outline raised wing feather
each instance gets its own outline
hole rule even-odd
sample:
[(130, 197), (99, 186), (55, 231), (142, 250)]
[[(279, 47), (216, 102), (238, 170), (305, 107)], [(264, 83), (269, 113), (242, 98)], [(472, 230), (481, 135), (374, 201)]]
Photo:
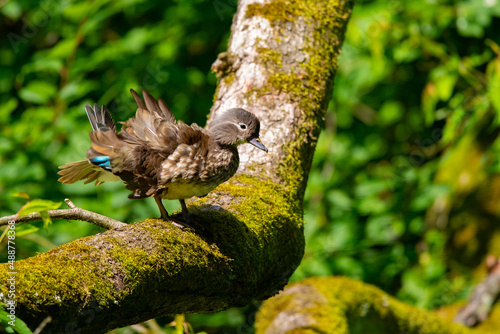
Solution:
[(142, 93), (144, 98), (144, 102), (141, 98), (138, 93), (131, 89), (130, 91), (139, 109), (143, 109), (147, 110), (152, 114), (156, 113), (161, 119), (171, 123), (175, 123), (175, 118), (172, 112), (168, 106), (163, 99), (159, 98), (158, 97), (158, 101), (145, 90), (143, 88)]

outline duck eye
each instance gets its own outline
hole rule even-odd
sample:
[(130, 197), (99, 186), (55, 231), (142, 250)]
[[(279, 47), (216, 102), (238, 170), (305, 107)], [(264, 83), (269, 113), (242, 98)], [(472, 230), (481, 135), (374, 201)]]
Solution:
[(241, 123), (240, 124), (240, 128), (244, 130), (248, 127), (244, 124), (242, 123)]

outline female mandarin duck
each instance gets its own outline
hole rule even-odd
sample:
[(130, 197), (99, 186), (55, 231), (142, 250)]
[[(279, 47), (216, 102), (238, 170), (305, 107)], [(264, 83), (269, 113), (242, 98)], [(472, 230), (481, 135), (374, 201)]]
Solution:
[(195, 196), (202, 197), (233, 176), (239, 166), (238, 145), (247, 142), (267, 152), (266, 148), (259, 139), (260, 121), (255, 115), (243, 109), (230, 109), (215, 118), (210, 129), (206, 130), (195, 124), (189, 126), (180, 121), (175, 121), (175, 117), (161, 97), (157, 100), (143, 89), (144, 102), (135, 91), (130, 90), (138, 107), (135, 117), (125, 122), (118, 134), (115, 123), (108, 110), (104, 107), (86, 105), (86, 111), (93, 130), (89, 133), (91, 145), (86, 154), (87, 160), (68, 163), (60, 167), (61, 182), (67, 184), (86, 179), (85, 184), (96, 180), (96, 186), (106, 181), (117, 181), (121, 179), (133, 193), (128, 196), (132, 199), (154, 198), (160, 210), (162, 219), (168, 219), (168, 214), (160, 199), (179, 199), (186, 224), (189, 220), (185, 199)]

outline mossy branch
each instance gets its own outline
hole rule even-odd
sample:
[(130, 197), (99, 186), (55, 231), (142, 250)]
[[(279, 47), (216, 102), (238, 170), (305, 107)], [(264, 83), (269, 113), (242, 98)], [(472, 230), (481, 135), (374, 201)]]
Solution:
[[(353, 2), (340, 0), (326, 0), (315, 2), (278, 0), (264, 4), (241, 0), (233, 23), (228, 52), (228, 70), (221, 74), (211, 118), (221, 110), (244, 106), (261, 118), (261, 138), (269, 149), (269, 155), (258, 154), (241, 144), (239, 170), (247, 175), (239, 174), (204, 198), (189, 205), (193, 229), (182, 230), (167, 222), (153, 219), (112, 229), (100, 234), (80, 239), (31, 258), (0, 265), (0, 283), (14, 275), (17, 307), (16, 314), (33, 329), (50, 315), (57, 315), (46, 327), (47, 333), (63, 332), (102, 333), (114, 328), (136, 323), (167, 314), (213, 312), (244, 305), (254, 299), (265, 299), (282, 289), (301, 260), (304, 248), (302, 199), (314, 150), (330, 96), (337, 58)], [(0, 284), (0, 293), (8, 296), (8, 286)]]
[(291, 332), (298, 334), (303, 333), (324, 333), (347, 334), (367, 333), (374, 334), (399, 333), (416, 334), (470, 334), (478, 332), (453, 323), (447, 320), (440, 318), (433, 312), (416, 308), (405, 304), (395, 299), (376, 287), (352, 279), (340, 277), (324, 277), (309, 279), (290, 285), (278, 295), (264, 302), (256, 317), (256, 333), (273, 334)]
[[(70, 209), (50, 210), (46, 211), (48, 216), (52, 219), (61, 219), (85, 221), (103, 228), (110, 229), (126, 226), (127, 224), (102, 215), (97, 213), (79, 208), (69, 199), (65, 199), (66, 204), (70, 207)], [(35, 212), (22, 216), (15, 215), (0, 217), (0, 226), (5, 226), (13, 221), (17, 224), (34, 221), (41, 221), (42, 219), (39, 213)]]
[[(277, 293), (286, 283), (301, 259), (304, 245), (300, 210), (284, 186), (241, 175), (218, 188), (216, 192), (203, 199), (207, 204), (223, 198), (234, 203), (228, 208), (236, 214), (200, 203), (189, 207), (194, 230), (182, 229), (162, 220), (152, 219), (108, 231), (63, 245), (43, 254), (0, 267), (0, 282), (14, 277), (17, 307), (16, 314), (32, 328), (36, 328), (49, 315), (57, 314), (47, 326), (53, 332), (68, 328), (88, 332), (102, 333), (114, 328), (136, 323), (162, 315), (179, 313), (219, 311), (231, 307), (244, 305), (253, 299), (264, 299)], [(2, 296), (7, 296), (7, 285), (1, 285)]]

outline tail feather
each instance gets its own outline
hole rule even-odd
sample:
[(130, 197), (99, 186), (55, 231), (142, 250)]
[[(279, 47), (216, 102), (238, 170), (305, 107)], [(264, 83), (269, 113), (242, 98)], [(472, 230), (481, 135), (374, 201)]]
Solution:
[(116, 126), (114, 121), (111, 115), (104, 104), (102, 109), (95, 103), (93, 108), (88, 104), (86, 104), (85, 109), (93, 130), (94, 131), (100, 131), (98, 130), (104, 131), (111, 130), (116, 132)]
[(156, 99), (145, 90), (142, 91), (143, 100), (135, 90), (130, 91), (138, 107), (135, 118), (128, 119), (124, 124), (119, 135), (116, 131), (116, 125), (111, 115), (105, 106), (100, 107), (95, 103), (93, 107), (88, 104), (84, 106), (92, 128), (89, 134), (91, 141), (91, 146), (88, 150), (86, 156), (87, 160), (68, 163), (59, 167), (59, 181), (65, 184), (70, 184), (84, 179), (86, 184), (95, 181), (97, 186), (103, 182), (121, 180), (113, 172), (129, 179), (133, 183), (133, 176), (130, 171), (133, 160), (133, 148), (146, 142), (154, 149), (165, 149), (165, 141), (176, 143), (177, 123), (173, 114), (165, 102), (160, 98)]
[(97, 186), (106, 181), (116, 181), (121, 179), (112, 173), (111, 160), (113, 159), (118, 160), (117, 155), (126, 143), (119, 139), (116, 133), (116, 125), (111, 115), (104, 105), (101, 109), (96, 103), (93, 107), (88, 104), (84, 107), (93, 130), (89, 134), (91, 141), (91, 147), (87, 152), (87, 160), (68, 163), (60, 167), (59, 175), (62, 175), (58, 180), (64, 184), (70, 184), (81, 180), (85, 180), (85, 184), (95, 181)]
[(96, 185), (100, 185), (102, 183), (106, 181), (116, 181), (120, 180), (120, 178), (105, 170), (99, 167), (92, 164), (86, 160), (81, 160), (83, 161), (71, 162), (59, 167), (61, 170), (57, 173), (62, 176), (57, 180), (65, 184), (71, 184), (78, 181), (82, 180), (86, 180), (84, 183), (86, 184), (91, 182), (96, 181)]

